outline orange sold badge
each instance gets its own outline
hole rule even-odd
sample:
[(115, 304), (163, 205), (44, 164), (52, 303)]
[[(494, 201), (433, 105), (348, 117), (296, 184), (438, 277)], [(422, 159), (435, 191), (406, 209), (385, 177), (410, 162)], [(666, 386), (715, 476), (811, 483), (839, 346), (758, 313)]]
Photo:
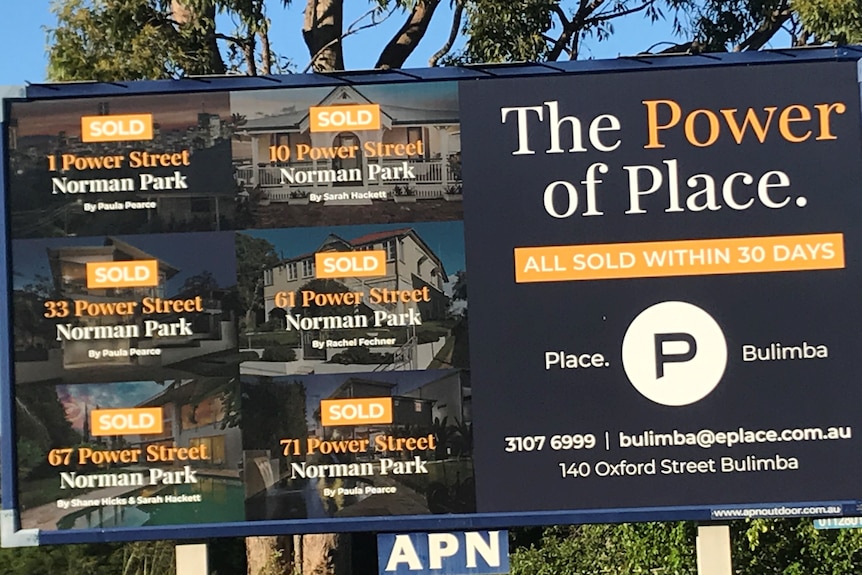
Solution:
[(392, 398), (387, 396), (380, 398), (355, 398), (336, 400), (321, 400), (321, 421), (323, 426), (349, 426), (373, 424), (389, 424), (393, 421)]
[(157, 260), (134, 260), (128, 261), (90, 262), (86, 263), (87, 287), (91, 289), (122, 288), (135, 287), (153, 287), (158, 285), (159, 279)]
[(90, 414), (90, 426), (92, 436), (132, 435), (147, 434), (159, 434), (163, 432), (162, 408), (158, 407), (153, 408), (100, 409), (93, 410)]
[(373, 277), (386, 275), (386, 252), (382, 250), (368, 250), (370, 251), (347, 252), (324, 252), (315, 254), (315, 267), (317, 278)]
[(344, 130), (376, 130), (380, 128), (380, 107), (376, 104), (369, 104), (365, 105), (353, 105), (309, 107), (310, 132), (336, 132)]
[(117, 115), (85, 116), (81, 118), (81, 141), (86, 142), (103, 142), (126, 141), (149, 140), (153, 139), (153, 123), (152, 114), (133, 114), (129, 115)]

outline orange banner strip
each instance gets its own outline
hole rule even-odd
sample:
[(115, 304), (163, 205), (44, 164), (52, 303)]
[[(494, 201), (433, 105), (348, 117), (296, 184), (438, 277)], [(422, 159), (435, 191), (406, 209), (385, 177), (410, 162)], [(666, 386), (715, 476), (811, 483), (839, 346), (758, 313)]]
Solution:
[(514, 248), (516, 283), (658, 277), (843, 269), (845, 265), (843, 233), (823, 234), (648, 242)]

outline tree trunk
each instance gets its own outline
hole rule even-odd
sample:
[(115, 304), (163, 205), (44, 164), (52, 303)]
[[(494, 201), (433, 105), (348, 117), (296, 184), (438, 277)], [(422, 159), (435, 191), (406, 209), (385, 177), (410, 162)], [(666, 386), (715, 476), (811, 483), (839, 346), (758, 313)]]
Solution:
[(246, 538), (247, 575), (290, 575), (294, 572), (293, 565), (293, 542), (291, 536), (274, 536), (270, 537), (252, 537)]
[(306, 575), (351, 575), (350, 562), (351, 553), (350, 544), (350, 534), (315, 534), (302, 536), (302, 565), (301, 574)]
[(417, 0), (406, 22), (382, 51), (374, 68), (402, 68), (406, 60), (415, 49), (426, 32), (435, 10), (439, 4), (439, 0)]
[(351, 538), (349, 534), (315, 534), (309, 535), (262, 537), (246, 537), (247, 575), (291, 575), (298, 573), (305, 575), (351, 575)]
[(216, 10), (214, 2), (207, 2), (199, 15), (195, 14), (193, 10), (187, 6), (183, 0), (171, 0), (171, 11), (173, 20), (180, 26), (193, 23), (194, 20), (198, 20), (197, 24), (202, 26), (201, 31), (194, 31), (187, 47), (198, 52), (197, 57), (193, 59), (197, 64), (185, 72), (190, 75), (213, 74), (226, 74), (226, 68), (219, 49), (215, 32), (215, 20)]
[(308, 0), (304, 14), (303, 37), (309, 51), (311, 59), (311, 65), (315, 71), (335, 71), (344, 69), (342, 37), (343, 29), (343, 0)]

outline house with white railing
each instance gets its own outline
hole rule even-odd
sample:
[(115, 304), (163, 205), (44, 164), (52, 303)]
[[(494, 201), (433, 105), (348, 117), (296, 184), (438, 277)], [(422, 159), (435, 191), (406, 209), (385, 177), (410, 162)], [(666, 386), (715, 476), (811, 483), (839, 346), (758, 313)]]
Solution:
[[(451, 97), (424, 100), (420, 97), (405, 98), (393, 89), (388, 97), (376, 93), (374, 102), (361, 92), (368, 87), (339, 86), (331, 90), (314, 107), (362, 105), (379, 105), (379, 128), (370, 130), (312, 131), (312, 120), (309, 108), (285, 102), (283, 107), (245, 119), (234, 135), (234, 167), (237, 180), (245, 189), (260, 188), (269, 202), (305, 203), (313, 193), (317, 201), (360, 204), (382, 199), (415, 200), (444, 198), (450, 200), (460, 200), (461, 145), (456, 92), (451, 89)], [(352, 192), (374, 192), (360, 197)], [(350, 153), (332, 153), (348, 149)]]

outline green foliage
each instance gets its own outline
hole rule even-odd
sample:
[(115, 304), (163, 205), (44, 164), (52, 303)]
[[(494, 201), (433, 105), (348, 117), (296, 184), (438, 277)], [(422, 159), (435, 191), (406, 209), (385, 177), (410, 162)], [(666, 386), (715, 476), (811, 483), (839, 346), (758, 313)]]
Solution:
[(844, 575), (862, 572), (862, 531), (856, 529), (816, 530), (811, 520), (784, 519), (778, 520), (756, 519), (745, 523), (734, 524), (732, 532), (734, 566), (738, 575), (760, 575), (765, 573), (785, 575)]
[(49, 36), (49, 77), (54, 80), (78, 80), (83, 79), (103, 81), (168, 78), (177, 75), (185, 64), (184, 47), (178, 32), (171, 24), (168, 18), (169, 1), (129, 0), (54, 0), (52, 10), (57, 18), (57, 26), (48, 30)]
[(279, 445), (280, 438), (305, 438), (308, 434), (306, 406), (306, 389), (301, 381), (276, 384), (265, 380), (258, 384), (243, 386), (243, 410), (252, 417), (256, 424), (247, 424), (243, 431), (243, 447), (248, 450), (270, 450)]
[(334, 355), (327, 363), (343, 364), (345, 365), (354, 364), (371, 365), (376, 364), (391, 363), (393, 360), (393, 354), (389, 353), (376, 353), (372, 352), (366, 347), (351, 347)]
[[(862, 41), (862, 0), (731, 0), (451, 0), (449, 14), (435, 2), (420, 3), (413, 0), (368, 0), (369, 11), (354, 23), (343, 22), (344, 0), (308, 0), (304, 3), (268, 0), (73, 0), (54, 0), (52, 8), (58, 24), (49, 30), (49, 76), (56, 80), (117, 80), (235, 72), (254, 74), (282, 71), (288, 66), (270, 49), (270, 22), (265, 8), (307, 10), (319, 14), (315, 24), (308, 20), (301, 36), (315, 65), (331, 71), (333, 66), (343, 66), (343, 39), (358, 32), (371, 35), (376, 24), (394, 14), (406, 15), (408, 20), (393, 39), (382, 39), (378, 67), (399, 67), (424, 37), (430, 21), (452, 16), (450, 39), (433, 59), (451, 64), (572, 59), (582, 57), (580, 46), (585, 37), (603, 42), (613, 40), (615, 22), (622, 18), (642, 18), (646, 24), (666, 17), (672, 19), (674, 36), (656, 46), (670, 52), (692, 52), (759, 49), (778, 39), (779, 44), (801, 45)], [(217, 31), (216, 15), (228, 16), (218, 22), (232, 21), (236, 28), (228, 33)], [(465, 40), (462, 51), (445, 57), (459, 36)]]
[(467, 20), (464, 27), (464, 33), (469, 38), (465, 51), (453, 60), (459, 63), (501, 62), (545, 60), (550, 48), (544, 36), (553, 26), (552, 13), (553, 7), (561, 2), (550, 0), (475, 0), (466, 4)]
[(265, 270), (274, 266), (279, 260), (274, 246), (266, 240), (240, 233), (236, 234), (237, 284), (240, 306), (245, 313), (244, 328), (250, 329), (254, 317), (264, 309), (263, 296), (263, 274)]
[(821, 41), (831, 41), (839, 43), (857, 43), (862, 42), (862, 1), (858, 0), (796, 0), (793, 5), (794, 10), (798, 13), (804, 28)]
[[(689, 522), (608, 525), (590, 525), (513, 530), (510, 538), (512, 575), (569, 575), (661, 573), (667, 575), (687, 575), (696, 573), (695, 543), (696, 539), (696, 524)], [(777, 520), (758, 519), (731, 524), (732, 561), (735, 575), (843, 575), (862, 573), (862, 531), (853, 529), (839, 530), (817, 530), (810, 519), (787, 519)]]
[(296, 361), (296, 354), (293, 349), (284, 347), (268, 347), (264, 349), (261, 360), (265, 361), (286, 362)]
[(679, 523), (644, 523), (640, 524), (564, 526), (548, 528), (544, 530), (538, 543), (533, 543), (528, 547), (515, 548), (511, 556), (511, 575), (555, 575), (563, 573), (570, 575), (580, 575), (604, 573), (647, 573), (655, 569), (664, 569), (663, 573), (687, 574), (694, 571), (696, 558), (694, 550), (695, 530), (693, 524)]
[(99, 544), (52, 546), (47, 547), (0, 549), (0, 573), (11, 575), (156, 575), (175, 575), (174, 543), (166, 541), (155, 541), (124, 544)]

